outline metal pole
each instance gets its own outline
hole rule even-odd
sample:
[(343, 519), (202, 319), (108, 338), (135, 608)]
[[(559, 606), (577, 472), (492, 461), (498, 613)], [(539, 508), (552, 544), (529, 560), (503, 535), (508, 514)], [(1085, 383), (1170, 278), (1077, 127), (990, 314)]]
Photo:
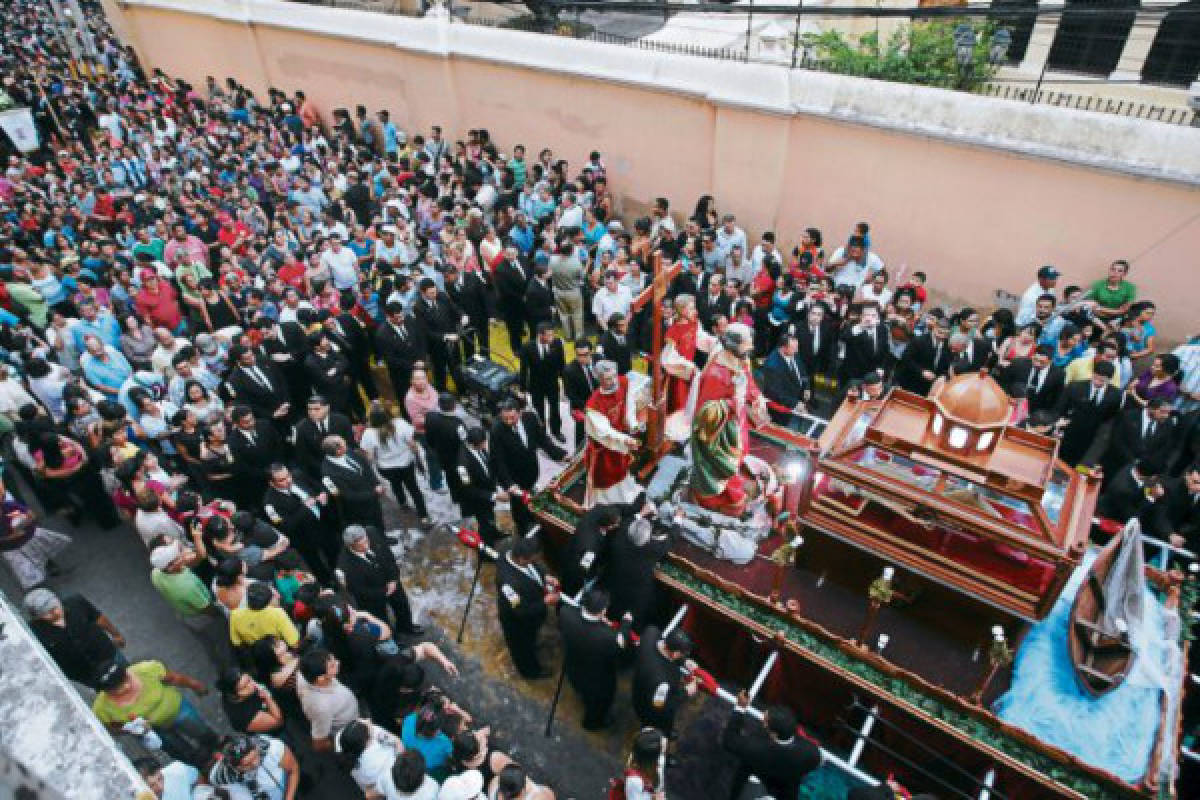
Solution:
[(476, 567), (456, 638), (458, 644), (462, 643), (465, 631), (465, 627), (479, 580), (483, 564), (483, 552), (477, 553), (477, 563)]
[(753, 0), (750, 0), (749, 5), (749, 11), (747, 21), (745, 53), (745, 60), (749, 62), (752, 31), (753, 14), (754, 6)]
[(871, 709), (856, 739), (855, 743), (847, 760), (848, 764), (852, 766), (856, 766), (865, 748), (867, 739), (873, 729), (878, 711), (878, 706)]
[(797, 58), (799, 46), (800, 33), (799, 29), (801, 24), (802, 16), (801, 10), (803, 6), (802, 0), (798, 0), (793, 41), (793, 49), (791, 67), (794, 70), (797, 66)]
[(1048, 68), (1048, 53), (1047, 57), (1044, 61), (1032, 96), (1029, 103), (1033, 104), (1036, 103), (1039, 92)]

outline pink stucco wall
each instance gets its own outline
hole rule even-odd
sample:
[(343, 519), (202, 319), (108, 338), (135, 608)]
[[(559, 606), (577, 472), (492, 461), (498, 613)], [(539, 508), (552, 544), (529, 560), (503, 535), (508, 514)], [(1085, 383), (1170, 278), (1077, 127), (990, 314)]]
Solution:
[[(398, 124), (413, 133), (440, 123), (453, 137), (472, 127), (487, 127), (504, 152), (520, 141), (533, 151), (545, 145), (576, 165), (594, 148), (603, 151), (612, 184), (626, 214), (640, 213), (660, 194), (686, 215), (699, 194), (713, 193), (721, 211), (735, 212), (750, 234), (775, 228), (788, 248), (804, 226), (819, 226), (833, 245), (859, 220), (870, 221), (876, 249), (889, 265), (927, 270), (941, 298), (988, 307), (997, 288), (1020, 293), (1043, 262), (1057, 265), (1070, 283), (1100, 278), (1112, 258), (1130, 259), (1142, 296), (1159, 302), (1160, 329), (1168, 341), (1200, 332), (1189, 294), (1200, 279), (1200, 192), (1192, 186), (865, 125), (812, 114), (781, 115), (721, 105), (700, 96), (513, 66), (503, 62), (434, 54), (265, 25), (230, 22), (147, 7), (107, 5), (111, 14), (147, 63), (200, 84), (205, 75), (234, 76), (257, 91), (302, 88), (323, 110), (363, 102), (370, 108), (389, 108)], [(538, 48), (539, 36), (528, 35), (528, 47)]]

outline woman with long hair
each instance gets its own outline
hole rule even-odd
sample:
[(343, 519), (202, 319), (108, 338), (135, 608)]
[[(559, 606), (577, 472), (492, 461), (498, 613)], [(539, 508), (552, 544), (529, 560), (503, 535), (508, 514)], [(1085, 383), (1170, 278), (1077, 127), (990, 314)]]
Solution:
[(425, 471), (422, 461), (422, 448), (416, 440), (413, 426), (405, 419), (392, 413), (388, 405), (377, 400), (372, 402), (368, 415), (368, 426), (361, 435), (360, 446), (371, 462), (390, 485), (398, 505), (405, 506), (406, 491), (415, 507), (421, 525), (426, 526), (431, 523), (423, 496), (418, 486), (416, 475), (418, 467)]
[(1163, 398), (1169, 403), (1173, 402), (1179, 393), (1180, 367), (1180, 360), (1174, 353), (1155, 356), (1150, 366), (1134, 381), (1130, 382), (1126, 389), (1128, 400), (1144, 408), (1152, 399)]
[(375, 786), (391, 768), (398, 754), (404, 751), (404, 747), (392, 733), (364, 719), (358, 719), (348, 724), (337, 733), (334, 739), (336, 759), (340, 767), (351, 776), (367, 798), (382, 798)]
[(35, 447), (30, 451), (36, 465), (36, 473), (59, 489), (61, 495), (69, 498), (68, 504), (72, 509), (69, 515), (75, 525), (86, 511), (104, 529), (115, 527), (120, 521), (110, 496), (103, 486), (99, 472), (90, 461), (83, 446), (70, 437), (51, 432), (44, 432), (38, 438)]
[(287, 719), (304, 720), (303, 711), (296, 690), (296, 681), (300, 660), (298, 655), (289, 647), (285, 641), (273, 634), (268, 634), (254, 643), (251, 649), (255, 675), (260, 683), (269, 687)]

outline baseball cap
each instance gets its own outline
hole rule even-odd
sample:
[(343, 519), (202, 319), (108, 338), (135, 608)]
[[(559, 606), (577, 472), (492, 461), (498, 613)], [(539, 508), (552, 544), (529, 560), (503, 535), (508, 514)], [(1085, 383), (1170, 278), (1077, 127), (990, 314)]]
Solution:
[(1037, 273), (1037, 277), (1041, 279), (1057, 279), (1061, 274), (1055, 267), (1048, 265), (1040, 267)]

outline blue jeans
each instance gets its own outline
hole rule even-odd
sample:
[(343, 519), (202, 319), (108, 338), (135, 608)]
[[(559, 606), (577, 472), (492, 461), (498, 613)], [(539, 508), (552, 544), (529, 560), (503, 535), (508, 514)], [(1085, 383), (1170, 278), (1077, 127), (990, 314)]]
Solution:
[(155, 731), (162, 740), (164, 750), (173, 757), (200, 769), (204, 768), (219, 744), (219, 737), (202, 717), (194, 706), (187, 698), (183, 696), (179, 711), (174, 720), (168, 724), (156, 727)]
[[(421, 446), (424, 452), (426, 464), (428, 469), (428, 478), (430, 489), (434, 491), (439, 491), (445, 487), (445, 477), (443, 473), (443, 467), (438, 459), (436, 454), (432, 449), (428, 447), (425, 434), (415, 434), (415, 439)], [(454, 465), (450, 465), (452, 469)]]

